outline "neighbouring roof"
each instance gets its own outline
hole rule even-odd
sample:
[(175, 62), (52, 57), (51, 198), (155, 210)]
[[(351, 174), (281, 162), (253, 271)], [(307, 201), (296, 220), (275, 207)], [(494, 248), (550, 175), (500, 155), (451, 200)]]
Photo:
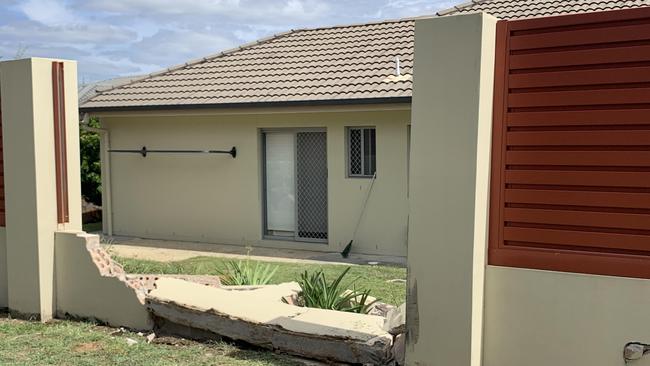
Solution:
[[(384, 102), (409, 102), (411, 97), (414, 44), (414, 18), (373, 23), (312, 29), (296, 30), (280, 34), (140, 78), (99, 93), (83, 103), (81, 107), (83, 111), (105, 110), (190, 108), (245, 105), (369, 103)], [(649, 6), (650, 0), (633, 0), (623, 1), (601, 0), (476, 0), (438, 13), (439, 16), (484, 11), (504, 19), (516, 19)], [(402, 76), (397, 79), (395, 57), (399, 57)]]
[(109, 90), (122, 85), (130, 83), (137, 80), (142, 79), (142, 76), (133, 75), (135, 76), (120, 77), (106, 80), (104, 80), (85, 84), (81, 84), (78, 89), (78, 99), (80, 105), (103, 91)]

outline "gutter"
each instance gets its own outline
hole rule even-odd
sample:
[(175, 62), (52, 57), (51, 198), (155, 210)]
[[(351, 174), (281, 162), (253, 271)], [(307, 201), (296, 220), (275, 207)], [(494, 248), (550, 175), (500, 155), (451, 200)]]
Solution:
[(109, 131), (105, 129), (89, 127), (88, 124), (89, 117), (88, 113), (83, 113), (83, 117), (80, 122), (80, 128), (85, 131), (97, 133), (100, 135), (100, 155), (102, 190), (102, 231), (109, 236), (113, 236), (112, 207), (111, 182), (110, 156), (108, 151), (110, 150), (110, 144)]
[(393, 97), (373, 98), (351, 99), (313, 100), (284, 101), (266, 102), (219, 103), (201, 104), (184, 104), (162, 105), (147, 105), (125, 106), (99, 107), (80, 107), (81, 113), (106, 112), (133, 111), (168, 110), (216, 109), (232, 108), (280, 107), (305, 106), (329, 106), (352, 105), (384, 104), (401, 103), (411, 103), (412, 98), (408, 96), (402, 97)]

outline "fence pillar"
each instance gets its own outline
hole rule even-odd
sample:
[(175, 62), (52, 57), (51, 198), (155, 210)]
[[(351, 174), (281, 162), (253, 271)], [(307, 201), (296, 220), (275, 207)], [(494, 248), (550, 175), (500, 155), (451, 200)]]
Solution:
[(496, 18), (482, 13), (457, 16), (422, 19), (416, 21), (414, 90), (412, 109), (412, 129), (409, 237), (408, 249), (409, 279), (407, 301), (407, 365), (452, 365), (465, 366), (481, 364), (483, 309), (483, 294), (487, 229), (494, 52)]
[[(8, 308), (13, 311), (24, 314), (37, 315), (44, 321), (52, 318), (55, 306), (54, 291), (54, 233), (58, 230), (81, 230), (81, 211), (80, 194), (76, 63), (72, 61), (62, 61), (64, 71), (58, 96), (64, 100), (55, 110), (55, 98), (52, 59), (32, 58), (21, 60), (0, 62), (0, 94), (2, 113), (6, 219), (6, 251)], [(55, 151), (65, 151), (58, 161), (67, 160), (67, 170), (61, 171), (67, 182), (67, 205), (69, 209), (66, 222), (59, 223), (56, 215), (62, 202), (57, 203), (57, 164)], [(59, 110), (58, 119), (65, 120), (65, 132), (66, 150), (55, 150), (55, 112)]]

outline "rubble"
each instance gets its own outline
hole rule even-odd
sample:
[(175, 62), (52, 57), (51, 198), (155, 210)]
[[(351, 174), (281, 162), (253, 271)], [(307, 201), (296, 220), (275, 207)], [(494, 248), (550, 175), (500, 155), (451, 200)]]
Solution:
[(374, 315), (383, 316), (381, 317), (386, 317), (387, 315), (391, 310), (395, 308), (395, 306), (381, 302), (380, 303), (379, 301), (374, 304), (373, 305), (369, 313), (369, 314)]
[(389, 311), (384, 322), (383, 329), (387, 332), (395, 336), (400, 334), (405, 333), (406, 327), (406, 305), (405, 303), (396, 308)]
[(407, 282), (406, 279), (392, 279), (390, 280), (385, 281), (388, 283), (400, 283), (405, 284)]
[(109, 333), (110, 336), (115, 336), (120, 335), (124, 333), (126, 333), (126, 329), (122, 327), (120, 327)]
[(393, 346), (392, 350), (393, 360), (397, 365), (405, 365), (405, 356), (406, 338), (406, 334), (400, 334), (395, 337)]

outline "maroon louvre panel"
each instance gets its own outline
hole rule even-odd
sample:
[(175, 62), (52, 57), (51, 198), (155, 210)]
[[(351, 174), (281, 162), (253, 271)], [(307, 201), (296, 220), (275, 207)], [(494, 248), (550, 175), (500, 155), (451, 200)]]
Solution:
[(3, 145), (2, 117), (1, 99), (0, 95), (0, 227), (6, 227), (5, 197), (4, 176), (4, 169), (3, 152), (4, 154)]
[(490, 216), (489, 263), (494, 265), (630, 277), (650, 278), (650, 8), (512, 21), (500, 21), (497, 26)]
[(69, 221), (67, 167), (67, 163), (65, 105), (64, 71), (63, 62), (52, 62), (52, 69), (53, 101), (54, 128), (55, 150), (56, 187), (57, 197), (57, 219), (58, 223), (65, 223)]

